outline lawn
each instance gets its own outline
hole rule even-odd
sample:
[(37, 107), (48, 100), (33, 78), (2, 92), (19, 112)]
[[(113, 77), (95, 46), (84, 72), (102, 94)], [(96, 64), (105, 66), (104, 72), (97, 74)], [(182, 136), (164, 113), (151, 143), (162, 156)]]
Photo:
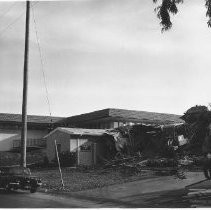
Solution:
[(46, 189), (52, 192), (59, 191), (74, 192), (89, 189), (97, 188), (110, 185), (139, 180), (144, 178), (153, 176), (153, 173), (149, 171), (143, 171), (136, 173), (129, 173), (124, 171), (120, 169), (104, 169), (82, 170), (70, 168), (63, 168), (62, 171), (65, 188), (61, 191), (61, 185), (60, 174), (58, 168), (51, 168), (49, 169), (33, 169), (31, 174), (41, 178), (43, 184), (42, 189)]

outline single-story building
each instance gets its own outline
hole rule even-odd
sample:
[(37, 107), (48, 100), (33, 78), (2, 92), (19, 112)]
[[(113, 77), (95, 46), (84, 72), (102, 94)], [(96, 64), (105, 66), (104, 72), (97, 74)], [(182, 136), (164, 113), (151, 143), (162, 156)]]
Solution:
[[(50, 130), (54, 128), (59, 126), (59, 121), (60, 121), (64, 118), (58, 117), (44, 116), (32, 115), (28, 115), (27, 118), (27, 151), (29, 151), (33, 149), (40, 149), (45, 148), (45, 143), (43, 139), (44, 136), (48, 134)], [(18, 114), (0, 113), (0, 152), (11, 151), (20, 151), (21, 139), (22, 116), (22, 115)]]
[[(43, 137), (49, 133), (49, 132), (58, 127), (73, 127), (91, 129), (112, 129), (120, 127), (127, 125), (131, 125), (143, 123), (150, 124), (154, 123), (159, 124), (166, 124), (179, 123), (184, 122), (179, 115), (159, 113), (140, 111), (129, 110), (108, 108), (109, 109), (105, 109), (83, 114), (69, 117), (59, 117), (47, 116), (31, 115), (27, 115), (27, 125), (28, 129), (27, 138), (27, 150), (45, 148), (45, 141), (43, 141)], [(20, 151), (20, 145), (22, 121), (22, 114), (0, 113), (0, 151)]]
[(98, 163), (103, 159), (111, 156), (112, 150), (115, 150), (115, 144), (113, 140), (113, 136), (109, 134), (106, 130), (102, 129), (92, 129), (72, 128), (58, 127), (43, 138), (46, 140), (46, 152), (49, 162), (52, 162), (56, 160), (56, 145), (59, 154), (66, 152), (75, 153), (76, 155), (76, 161), (75, 165), (94, 165)]
[(65, 118), (59, 122), (63, 124), (62, 127), (73, 127), (93, 129), (109, 129), (121, 127), (126, 125), (143, 124), (141, 123), (148, 124), (157, 124), (161, 125), (165, 124), (184, 123), (184, 121), (180, 118), (181, 116), (179, 115), (163, 113), (150, 112), (142, 111), (129, 110), (123, 109), (108, 108), (106, 109), (100, 110), (83, 114), (79, 115), (77, 115)]
[[(124, 127), (116, 129), (95, 129), (73, 128), (59, 127), (54, 130), (44, 137), (47, 146), (46, 148), (46, 152), (49, 162), (57, 161), (56, 158), (56, 146), (61, 158), (62, 154), (74, 153), (74, 165), (94, 165), (99, 163), (103, 160), (113, 159), (117, 153), (126, 154), (130, 154), (130, 152), (141, 153), (147, 153), (157, 154), (162, 152), (168, 147), (172, 146), (171, 143), (177, 142), (178, 146), (186, 144), (186, 139), (184, 137), (185, 132), (183, 124), (176, 124), (163, 126), (157, 125), (138, 124), (132, 126)], [(65, 156), (64, 159), (69, 161), (72, 163), (72, 158), (69, 160), (69, 156)]]

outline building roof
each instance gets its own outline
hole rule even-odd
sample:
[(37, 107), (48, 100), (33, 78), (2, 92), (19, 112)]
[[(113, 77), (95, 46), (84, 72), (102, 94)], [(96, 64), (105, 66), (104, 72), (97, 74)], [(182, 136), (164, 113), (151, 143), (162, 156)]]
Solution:
[(107, 134), (105, 129), (91, 129), (75, 128), (71, 128), (61, 127), (57, 127), (57, 128), (45, 136), (44, 138), (46, 138), (51, 135), (57, 131), (58, 131), (69, 134), (69, 135), (73, 135), (88, 136), (102, 136), (106, 134)]
[[(150, 112), (142, 111), (127, 110), (123, 109), (119, 109), (107, 108), (109, 109), (105, 109), (88, 113), (83, 114), (69, 117), (68, 118), (60, 117), (43, 116), (35, 115), (27, 115), (29, 124), (35, 124), (39, 125), (50, 124), (62, 123), (66, 124), (67, 123), (73, 126), (79, 126), (83, 124), (101, 121), (125, 122), (145, 123), (148, 124), (168, 124), (181, 123), (185, 122), (181, 119), (180, 120), (180, 115), (161, 113)], [(0, 123), (11, 123), (20, 124), (22, 120), (22, 115), (18, 114), (0, 113)]]
[[(27, 119), (28, 123), (45, 124), (47, 124), (56, 123), (60, 121), (65, 118), (59, 117), (44, 116), (32, 115), (27, 115)], [(4, 113), (0, 113), (0, 122), (6, 122), (21, 123), (22, 121), (22, 115), (20, 114), (14, 114)]]
[(109, 120), (124, 122), (149, 123), (160, 124), (166, 124), (181, 123), (185, 122), (181, 119), (180, 118), (181, 116), (179, 115), (163, 113), (150, 112), (142, 111), (127, 110), (123, 109), (119, 109), (109, 108), (110, 109), (105, 109), (88, 113), (74, 116), (66, 118), (64, 121), (67, 123), (72, 124), (83, 123), (100, 120), (102, 119)]

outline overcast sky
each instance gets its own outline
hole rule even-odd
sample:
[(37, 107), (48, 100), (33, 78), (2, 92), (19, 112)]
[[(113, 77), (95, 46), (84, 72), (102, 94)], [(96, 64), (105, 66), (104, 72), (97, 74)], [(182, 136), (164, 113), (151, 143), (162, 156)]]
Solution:
[[(203, 0), (186, 0), (183, 5), (179, 5), (179, 13), (172, 19), (173, 27), (169, 32), (161, 33), (159, 22), (154, 11), (155, 6), (151, 0), (74, 0), (63, 2), (40, 2), (33, 7), (41, 46), (52, 115), (57, 116), (69, 116), (106, 108), (118, 108), (168, 113), (182, 114), (190, 107), (196, 105), (207, 105), (211, 100), (211, 30), (207, 26), (206, 12)], [(23, 56), (24, 50), (25, 2), (0, 2), (0, 112), (15, 113), (21, 113), (22, 92)], [(38, 48), (36, 41), (33, 18), (31, 18), (29, 76), (28, 114), (49, 115), (45, 89), (43, 79)], [(8, 25), (22, 15), (12, 26), (5, 30)]]

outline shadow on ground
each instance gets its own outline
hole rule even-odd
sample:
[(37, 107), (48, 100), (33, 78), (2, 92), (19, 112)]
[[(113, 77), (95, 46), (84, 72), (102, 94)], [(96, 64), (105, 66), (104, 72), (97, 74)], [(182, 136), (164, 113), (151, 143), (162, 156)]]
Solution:
[(189, 197), (188, 195), (189, 191), (186, 189), (181, 189), (179, 190), (163, 191), (151, 193), (139, 194), (130, 196), (122, 197), (120, 198), (122, 199), (109, 199), (83, 195), (77, 195), (71, 194), (71, 197), (80, 199), (94, 202), (103, 205), (103, 207), (117, 207), (144, 208), (180, 208), (201, 207), (210, 207), (211, 205), (211, 194), (202, 195), (193, 197)]
[[(89, 201), (99, 204), (101, 204), (104, 208), (109, 207), (119, 207), (132, 208), (136, 208), (141, 207), (140, 206), (139, 204), (135, 204), (128, 201), (116, 200), (118, 199), (103, 198), (90, 196), (82, 195), (71, 194), (72, 199), (73, 198)], [(146, 208), (149, 206), (143, 205), (141, 206), (142, 208)]]
[(104, 208), (109, 207), (115, 207), (136, 208), (154, 208), (152, 207), (161, 208), (183, 208), (190, 207), (191, 205), (189, 198), (184, 197), (187, 195), (187, 190), (183, 189), (179, 190), (165, 191), (163, 191), (151, 193), (140, 194), (123, 197), (120, 198), (122, 199), (114, 199), (102, 197), (98, 197), (83, 195), (78, 195), (73, 193), (65, 196), (70, 196), (70, 197), (94, 202), (98, 204), (101, 204)]
[(0, 189), (0, 195), (9, 195), (22, 194), (23, 195), (24, 194), (28, 194), (29, 192), (30, 191), (25, 191), (15, 190), (11, 190), (9, 191), (4, 189)]

